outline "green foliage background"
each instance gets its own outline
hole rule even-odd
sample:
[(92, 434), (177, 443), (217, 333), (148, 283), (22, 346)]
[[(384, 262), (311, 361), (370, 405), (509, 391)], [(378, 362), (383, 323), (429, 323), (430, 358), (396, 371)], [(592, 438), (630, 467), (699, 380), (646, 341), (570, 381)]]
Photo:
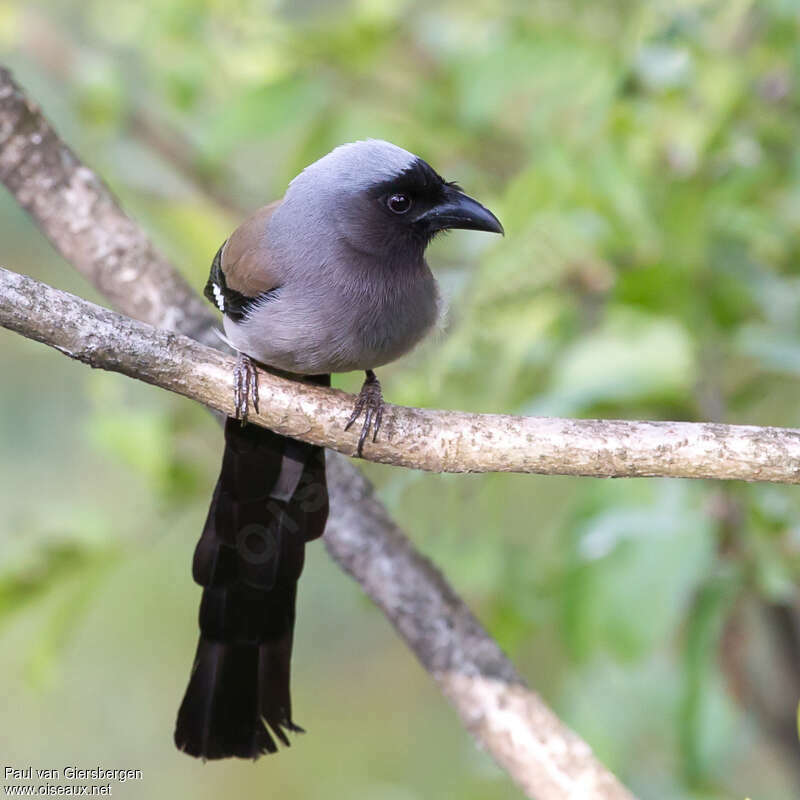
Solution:
[[(505, 240), (461, 231), (435, 244), (429, 257), (451, 303), (443, 332), (381, 375), (387, 397), (396, 403), (512, 413), (706, 420), (800, 427), (800, 8), (793, 0), (645, 2), (415, 2), (411, 0), (26, 0), (0, 0), (0, 52), (80, 156), (103, 175), (133, 214), (199, 289), (217, 246), (248, 210), (277, 197), (298, 170), (342, 141), (380, 136), (418, 153), (496, 211), (507, 229)], [(171, 729), (193, 656), (198, 592), (188, 568), (218, 466), (221, 433), (202, 408), (115, 375), (97, 374), (5, 331), (0, 334), (0, 761), (13, 765), (141, 767), (144, 781), (114, 788), (119, 797), (213, 797), (246, 792), (287, 798), (506, 798), (520, 795), (474, 744), (385, 621), (314, 545), (302, 585), (296, 642), (295, 701), (298, 719), (311, 732), (278, 758), (202, 766), (173, 751)], [(464, 595), (533, 685), (643, 799), (790, 798), (800, 793), (800, 754), (794, 728), (800, 673), (795, 583), (800, 562), (800, 494), (796, 488), (654, 480), (606, 481), (527, 476), (439, 476), (368, 467), (393, 513)], [(51, 250), (9, 197), (0, 197), (1, 263), (96, 300), (96, 295)], [(360, 376), (339, 376), (339, 385), (355, 390)]]

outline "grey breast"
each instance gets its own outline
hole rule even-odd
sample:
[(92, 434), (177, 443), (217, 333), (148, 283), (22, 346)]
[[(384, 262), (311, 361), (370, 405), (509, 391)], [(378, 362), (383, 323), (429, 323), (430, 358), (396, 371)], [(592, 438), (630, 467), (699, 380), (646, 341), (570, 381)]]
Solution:
[(439, 306), (437, 284), (425, 262), (414, 273), (394, 276), (388, 279), (364, 278), (360, 269), (348, 275), (327, 275), (324, 266), (300, 274), (287, 282), (262, 303), (241, 324), (225, 319), (226, 335), (235, 347), (264, 363), (292, 372), (314, 374), (376, 368), (401, 356), (413, 348), (435, 324)]

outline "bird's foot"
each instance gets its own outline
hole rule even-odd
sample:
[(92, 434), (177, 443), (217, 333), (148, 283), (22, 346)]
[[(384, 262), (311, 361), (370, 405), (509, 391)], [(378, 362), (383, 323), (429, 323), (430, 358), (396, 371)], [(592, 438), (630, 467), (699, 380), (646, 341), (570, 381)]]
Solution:
[(365, 410), (364, 421), (357, 447), (357, 455), (361, 458), (364, 444), (371, 428), (373, 431), (372, 441), (375, 442), (380, 428), (383, 414), (384, 405), (380, 383), (372, 370), (366, 370), (366, 377), (356, 401), (353, 411), (345, 427), (347, 431)]
[(239, 352), (234, 373), (234, 395), (235, 417), (241, 421), (243, 427), (247, 422), (251, 402), (256, 413), (259, 413), (259, 402), (258, 375), (254, 361), (244, 354)]

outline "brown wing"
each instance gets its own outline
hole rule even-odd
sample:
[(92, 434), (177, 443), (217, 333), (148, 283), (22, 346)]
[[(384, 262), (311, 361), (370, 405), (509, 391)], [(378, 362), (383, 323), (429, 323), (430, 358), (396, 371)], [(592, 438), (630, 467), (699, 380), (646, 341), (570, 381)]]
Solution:
[(251, 298), (276, 288), (281, 282), (279, 271), (271, 261), (266, 245), (266, 231), (271, 216), (282, 201), (278, 200), (261, 208), (254, 213), (233, 232), (222, 248), (220, 265), (228, 288)]

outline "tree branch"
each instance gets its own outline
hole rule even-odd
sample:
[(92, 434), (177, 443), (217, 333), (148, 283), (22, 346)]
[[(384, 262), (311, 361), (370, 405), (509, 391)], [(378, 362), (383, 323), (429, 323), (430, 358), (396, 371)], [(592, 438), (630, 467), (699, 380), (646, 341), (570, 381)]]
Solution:
[[(702, 423), (610, 421), (523, 417), (419, 409), (388, 405), (378, 443), (369, 442), (364, 451), (368, 460), (437, 472), (475, 472), (506, 471), (603, 477), (649, 476), (728, 479), (800, 483), (800, 430)], [(0, 268), (0, 324), (53, 347), (92, 366), (122, 373), (189, 397), (227, 415), (233, 415), (233, 358), (193, 340), (140, 323), (24, 276)], [(358, 431), (344, 431), (344, 425), (355, 398), (342, 392), (293, 381), (259, 369), (261, 412), (251, 414), (251, 421), (286, 435), (350, 455), (356, 452)]]
[[(586, 796), (602, 800), (632, 800), (632, 796), (592, 754), (590, 748), (556, 718), (535, 692), (525, 689), (511, 663), (431, 563), (420, 554), (389, 518), (366, 479), (341, 456), (329, 453), (328, 468), (332, 511), (323, 541), (331, 554), (359, 583), (392, 622), (425, 667), (438, 680), (470, 731), (529, 797), (541, 800), (570, 800)], [(213, 316), (142, 232), (120, 209), (100, 179), (80, 163), (10, 77), (9, 73), (0, 67), (0, 178), (60, 251), (122, 311), (157, 326), (177, 330), (203, 342), (215, 343)]]
[(88, 279), (115, 306), (129, 315), (187, 335), (212, 345), (218, 342), (212, 331), (216, 321), (209, 307), (157, 250), (136, 224), (122, 212), (110, 191), (97, 175), (81, 163), (71, 149), (63, 143), (39, 110), (13, 81), (9, 72), (0, 66), (0, 179), (19, 203), (33, 218), (56, 249)]

